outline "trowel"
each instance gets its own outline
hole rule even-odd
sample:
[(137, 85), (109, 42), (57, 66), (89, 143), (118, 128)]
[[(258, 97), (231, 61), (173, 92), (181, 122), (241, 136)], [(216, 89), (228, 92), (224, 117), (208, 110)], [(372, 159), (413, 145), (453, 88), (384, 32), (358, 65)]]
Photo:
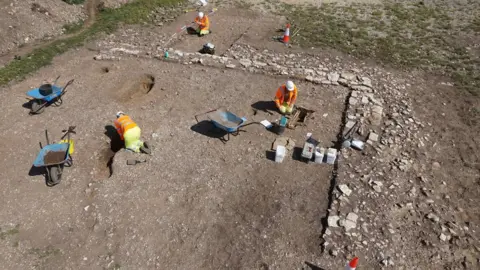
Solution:
[(135, 165), (137, 164), (146, 162), (146, 160), (140, 160), (131, 159), (127, 160), (127, 165)]

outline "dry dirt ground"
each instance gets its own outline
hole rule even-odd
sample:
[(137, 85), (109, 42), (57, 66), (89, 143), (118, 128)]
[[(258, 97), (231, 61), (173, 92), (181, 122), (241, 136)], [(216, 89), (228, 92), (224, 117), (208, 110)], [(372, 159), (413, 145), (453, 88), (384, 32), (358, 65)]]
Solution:
[[(97, 269), (118, 265), (127, 269), (166, 268), (239, 268), (250, 269), (259, 267), (264, 263), (273, 266), (296, 268), (305, 260), (312, 260), (318, 255), (319, 235), (321, 231), (320, 217), (326, 210), (328, 189), (333, 166), (306, 164), (292, 159), (291, 151), (283, 164), (277, 164), (270, 160), (268, 152), (276, 136), (258, 124), (245, 127), (245, 131), (224, 145), (214, 134), (204, 135), (205, 122), (196, 125), (194, 114), (222, 106), (252, 121), (275, 120), (279, 116), (260, 112), (254, 117), (252, 107), (255, 102), (271, 100), (275, 90), (286, 78), (250, 74), (245, 72), (202, 67), (190, 67), (153, 60), (149, 61), (131, 60), (114, 63), (92, 62), (92, 52), (81, 50), (58, 57), (54, 66), (46, 68), (23, 82), (8, 89), (9, 97), (1, 101), (5, 120), (20, 116), (21, 120), (11, 126), (9, 121), (2, 121), (3, 128), (2, 138), (12, 138), (2, 148), (13, 155), (3, 161), (8, 170), (2, 171), (2, 179), (9, 179), (3, 192), (1, 218), (14, 228), (18, 224), (19, 233), (7, 236), (3, 252), (8, 270), (35, 267), (46, 269), (72, 268)], [(302, 94), (301, 105), (319, 110), (308, 126), (284, 133), (300, 145), (307, 132), (317, 129), (316, 136), (325, 146), (331, 146), (340, 128), (346, 93), (341, 86), (322, 87), (298, 81)], [(55, 188), (46, 187), (42, 176), (28, 176), (32, 161), (39, 150), (38, 141), (44, 141), (43, 128), (48, 128), (53, 138), (59, 138), (60, 130), (69, 125), (77, 125), (75, 165), (65, 169), (65, 180)], [(118, 110), (126, 111), (140, 124), (144, 135), (156, 148), (146, 164), (127, 168), (120, 153), (115, 159), (112, 177), (108, 178), (108, 151), (111, 142), (104, 132)], [(62, 74), (64, 81), (74, 77), (75, 82), (60, 108), (49, 107), (42, 115), (30, 117), (22, 106), (24, 92), (52, 74)], [(155, 77), (155, 85), (147, 95), (132, 91), (132, 83), (146, 74)]]
[[(359, 61), (332, 51), (286, 48), (270, 39), (282, 22), (268, 16), (242, 11), (225, 9), (212, 16), (214, 34), (202, 39), (192, 36), (182, 36), (169, 44), (172, 59), (164, 62), (153, 57), (161, 57), (166, 40), (193, 15), (187, 14), (168, 26), (151, 28), (127, 27), (97, 43), (98, 51), (105, 53), (119, 47), (140, 51), (133, 56), (121, 55), (113, 61), (93, 61), (98, 52), (85, 49), (72, 51), (56, 58), (53, 65), (42, 69), (25, 80), (5, 87), (0, 106), (3, 110), (0, 135), (3, 154), (1, 177), (4, 181), (0, 200), (1, 256), (6, 269), (301, 269), (306, 261), (327, 269), (341, 269), (354, 254), (360, 257), (360, 269), (478, 269), (479, 180), (478, 117), (473, 109), (479, 106), (478, 98), (464, 95), (444, 78), (433, 77), (421, 72), (402, 72)], [(361, 107), (380, 101), (384, 111), (378, 127), (365, 122), (365, 132), (374, 131), (380, 135), (379, 141), (362, 152), (343, 150), (336, 167), (301, 163), (291, 150), (284, 163), (277, 164), (270, 160), (270, 147), (276, 135), (257, 124), (248, 125), (243, 132), (223, 145), (215, 133), (206, 132), (207, 124), (195, 122), (194, 115), (222, 106), (252, 121), (279, 118), (259, 110), (255, 116), (251, 104), (271, 99), (277, 86), (285, 81), (289, 75), (267, 75), (252, 61), (226, 69), (224, 64), (209, 65), (210, 59), (195, 65), (177, 56), (198, 49), (208, 41), (217, 45), (218, 53), (233, 58), (255, 58), (276, 69), (276, 64), (261, 58), (273, 52), (296, 72), (277, 73), (291, 75), (315, 68), (316, 74), (347, 71), (367, 75), (372, 79), (374, 91), (362, 106), (363, 98), (354, 103), (350, 101), (354, 91), (332, 83), (340, 80), (331, 78), (324, 84), (313, 78), (295, 76), (300, 92), (299, 103), (317, 111), (308, 126), (285, 132), (300, 146), (307, 132), (313, 132), (324, 146), (332, 146), (347, 119), (369, 119), (368, 112)], [(43, 130), (47, 128), (55, 140), (68, 125), (76, 125), (74, 167), (65, 168), (63, 182), (52, 188), (47, 187), (43, 176), (30, 169), (39, 148), (38, 141), (45, 142)], [(143, 137), (154, 145), (153, 154), (146, 163), (128, 167), (124, 163), (133, 156), (120, 150), (112, 160), (111, 124), (118, 109), (129, 113), (142, 129)], [(46, 79), (54, 79), (60, 73), (62, 84), (71, 78), (75, 80), (61, 107), (49, 107), (42, 115), (30, 116), (24, 106), (24, 93)], [(357, 227), (347, 232), (341, 227), (326, 227), (321, 218), (334, 215), (343, 217), (352, 211), (359, 216)], [(337, 184), (347, 184), (352, 191), (350, 196), (340, 196)], [(153, 79), (155, 83), (149, 92), (140, 83)], [(308, 63), (312, 59), (321, 61), (322, 65)]]

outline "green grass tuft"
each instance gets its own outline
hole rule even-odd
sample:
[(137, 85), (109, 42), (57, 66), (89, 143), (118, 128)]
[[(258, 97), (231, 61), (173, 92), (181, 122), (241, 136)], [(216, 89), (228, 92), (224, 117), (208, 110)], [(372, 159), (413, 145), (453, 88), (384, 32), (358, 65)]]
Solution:
[(15, 227), (4, 232), (3, 233), (0, 229), (0, 239), (3, 240), (8, 236), (14, 235), (19, 233), (19, 225), (16, 225)]
[(79, 21), (81, 22), (72, 23), (64, 25), (63, 27), (65, 30), (65, 32), (64, 33), (68, 35), (69, 34), (73, 34), (79, 32), (83, 27), (84, 22), (83, 21)]
[(316, 46), (336, 48), (360, 58), (372, 58), (398, 67), (418, 68), (443, 74), (450, 75), (459, 86), (475, 94), (480, 94), (480, 61), (473, 51), (468, 50), (469, 42), (469, 36), (473, 36), (480, 31), (480, 19), (474, 14), (475, 7), (459, 10), (455, 13), (448, 9), (418, 4), (409, 5), (396, 3), (391, 5), (387, 3), (382, 5), (359, 5), (341, 6), (333, 4), (324, 4), (320, 7), (307, 7), (292, 9), (283, 9), (282, 12), (288, 14), (289, 20), (302, 29), (300, 35), (292, 41), (306, 47)]

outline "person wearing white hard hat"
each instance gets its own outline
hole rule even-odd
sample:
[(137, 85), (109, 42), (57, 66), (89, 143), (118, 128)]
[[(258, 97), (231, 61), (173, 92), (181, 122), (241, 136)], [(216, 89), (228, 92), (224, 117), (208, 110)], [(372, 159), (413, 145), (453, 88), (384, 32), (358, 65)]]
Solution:
[(210, 29), (210, 24), (208, 16), (203, 13), (204, 12), (199, 12), (197, 17), (196, 17), (194, 22), (196, 23), (198, 27), (196, 30), (197, 34), (200, 36), (202, 36), (210, 33), (209, 27)]
[(141, 130), (135, 122), (127, 115), (124, 112), (120, 111), (116, 114), (117, 119), (114, 122), (115, 127), (120, 137), (125, 143), (125, 148), (134, 152), (143, 152), (149, 154), (150, 150), (148, 144), (140, 140), (141, 134)]
[(296, 101), (298, 93), (298, 90), (296, 86), (293, 82), (289, 80), (287, 83), (279, 87), (276, 93), (275, 99), (275, 103), (277, 107), (282, 114), (290, 114), (293, 110), (294, 105)]

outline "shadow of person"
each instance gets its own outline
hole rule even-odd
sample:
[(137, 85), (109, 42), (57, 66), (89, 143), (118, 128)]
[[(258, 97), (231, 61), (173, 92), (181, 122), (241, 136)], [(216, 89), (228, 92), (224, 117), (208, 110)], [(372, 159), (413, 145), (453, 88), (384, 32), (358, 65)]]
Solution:
[(116, 153), (117, 152), (123, 148), (125, 147), (124, 142), (125, 141), (121, 140), (120, 136), (117, 131), (115, 127), (111, 125), (106, 125), (105, 128), (105, 135), (110, 138), (111, 142), (110, 143), (110, 147), (112, 151)]
[(277, 112), (278, 112), (276, 105), (274, 101), (258, 101), (254, 103), (250, 106), (255, 110), (264, 111), (264, 112), (272, 114), (272, 113)]
[(195, 28), (191, 27), (187, 27), (186, 32), (188, 33), (186, 34), (193, 35), (198, 35), (198, 34)]

